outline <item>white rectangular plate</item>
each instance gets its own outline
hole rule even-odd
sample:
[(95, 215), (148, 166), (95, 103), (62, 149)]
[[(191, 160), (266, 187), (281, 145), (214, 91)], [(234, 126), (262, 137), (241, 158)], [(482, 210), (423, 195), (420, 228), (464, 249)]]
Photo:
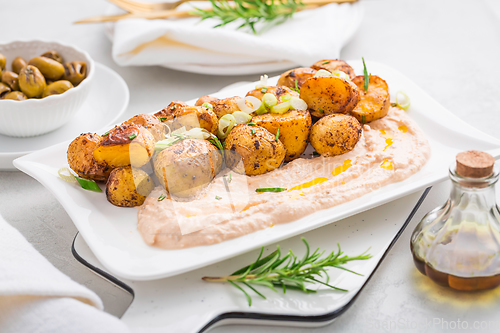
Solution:
[[(151, 280), (175, 275), (208, 265), (293, 236), (306, 232), (391, 201), (424, 188), (446, 178), (449, 166), (458, 152), (472, 149), (488, 151), (497, 158), (500, 154), (500, 141), (472, 127), (452, 114), (441, 106), (410, 80), (392, 68), (373, 62), (368, 62), (367, 66), (370, 72), (381, 77), (387, 81), (393, 95), (401, 89), (411, 98), (411, 106), (408, 112), (413, 120), (417, 122), (429, 141), (432, 151), (431, 157), (421, 171), (406, 180), (386, 186), (369, 194), (354, 200), (329, 209), (318, 211), (297, 221), (273, 227), (218, 244), (179, 250), (163, 250), (146, 245), (137, 230), (136, 210), (116, 207), (108, 203), (103, 194), (86, 191), (58, 179), (57, 170), (66, 165), (66, 152), (69, 142), (65, 142), (31, 154), (13, 161), (16, 167), (39, 181), (55, 195), (72, 219), (83, 237), (100, 262), (114, 275), (131, 280)], [(214, 95), (218, 97), (243, 96), (248, 91), (254, 88), (254, 82), (231, 89), (225, 90)], [(362, 73), (362, 65), (360, 61), (348, 61), (357, 73)], [(277, 78), (270, 79), (270, 84), (276, 83)]]

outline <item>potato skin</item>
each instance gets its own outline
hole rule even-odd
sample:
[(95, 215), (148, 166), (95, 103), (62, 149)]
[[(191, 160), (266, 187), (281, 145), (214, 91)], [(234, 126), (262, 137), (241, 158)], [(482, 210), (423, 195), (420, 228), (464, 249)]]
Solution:
[(283, 73), (280, 77), (277, 83), (277, 86), (285, 86), (295, 90), (296, 87), (295, 82), (297, 82), (297, 86), (299, 89), (306, 80), (314, 76), (317, 70), (310, 68), (300, 67), (302, 68), (296, 68)]
[[(238, 153), (243, 163), (244, 169), (246, 175), (259, 175), (273, 170), (279, 167), (282, 163), (285, 157), (285, 148), (281, 141), (276, 141), (276, 136), (261, 126), (237, 125), (230, 132), (225, 141), (225, 149), (231, 151), (226, 156), (226, 162), (229, 167), (238, 172), (236, 168), (239, 162)], [(254, 129), (255, 134), (251, 133)]]
[(122, 123), (122, 126), (127, 125), (136, 125), (141, 126), (149, 130), (153, 136), (156, 142), (165, 139), (165, 133), (166, 135), (165, 127), (160, 120), (156, 116), (147, 114), (139, 114)]
[(263, 127), (276, 136), (278, 129), (280, 130), (279, 139), (283, 144), (286, 151), (285, 162), (291, 161), (299, 157), (303, 153), (307, 146), (310, 131), (312, 122), (311, 117), (308, 111), (300, 110), (293, 110), (283, 114), (267, 113), (253, 117), (251, 121)]
[(93, 157), (93, 152), (101, 139), (100, 135), (93, 133), (86, 133), (80, 135), (71, 142), (67, 151), (67, 158), (70, 168), (78, 174), (82, 178), (105, 182), (108, 178), (112, 168), (104, 162), (99, 164)]
[(311, 68), (318, 70), (322, 69), (326, 70), (330, 72), (337, 71), (341, 71), (349, 75), (350, 78), (352, 79), (356, 76), (353, 68), (348, 64), (344, 61), (336, 59), (325, 59), (317, 62), (312, 65)]
[(319, 154), (326, 156), (334, 156), (346, 153), (352, 150), (360, 139), (362, 132), (362, 125), (353, 117), (349, 115), (339, 114), (332, 114), (321, 118), (318, 122), (314, 124), (311, 130), (310, 139), (311, 144)]
[(156, 117), (162, 117), (162, 122), (168, 126), (169, 126), (172, 131), (184, 126), (188, 130), (195, 127), (203, 128), (216, 135), (218, 127), (218, 120), (217, 116), (213, 110), (200, 106), (191, 106), (179, 104), (178, 102), (172, 102), (170, 105), (155, 114)]
[(196, 101), (195, 106), (201, 106), (205, 103), (210, 103), (211, 105), (213, 101), (214, 102), (218, 100), (218, 98), (212, 96), (206, 95), (201, 97)]
[(107, 200), (115, 206), (124, 207), (133, 207), (142, 205), (149, 194), (154, 188), (154, 182), (148, 174), (142, 170), (127, 166), (113, 169), (108, 179), (106, 186), (106, 194)]
[(352, 115), (362, 123), (367, 123), (381, 118), (387, 115), (390, 105), (390, 97), (389, 88), (386, 81), (375, 75), (370, 75), (368, 89), (366, 93), (364, 91), (364, 76), (359, 75), (353, 79), (353, 83), (357, 85), (360, 92), (360, 100), (351, 112)]
[(123, 126), (117, 126), (110, 131), (108, 135), (102, 138), (93, 152), (94, 159), (100, 163), (106, 163), (113, 168), (127, 166), (131, 165), (135, 167), (140, 167), (146, 164), (151, 158), (154, 152), (155, 142), (153, 135), (144, 127), (136, 125), (125, 125)]
[(184, 198), (192, 196), (196, 194), (208, 185), (220, 171), (222, 164), (222, 157), (218, 149), (206, 140), (188, 139), (179, 142), (161, 151), (155, 158), (154, 167), (155, 173), (160, 182), (172, 196)]
[(234, 97), (213, 100), (209, 103), (213, 106), (213, 110), (219, 119), (225, 115), (234, 113), (236, 111), (240, 111), (240, 110), (237, 104), (238, 100), (242, 98), (238, 96), (234, 96)]
[(305, 81), (300, 90), (300, 98), (304, 100), (307, 104), (311, 115), (318, 117), (322, 117), (334, 113), (349, 113), (359, 101), (359, 91), (356, 85), (350, 81), (337, 77), (333, 76), (331, 77), (314, 77)]
[(285, 95), (287, 94), (293, 97), (295, 96), (298, 97), (299, 95), (298, 93), (285, 86), (268, 86), (265, 93), (264, 94), (261, 90), (263, 89), (255, 89), (250, 91), (245, 95), (248, 96), (252, 96), (258, 98), (260, 101), (266, 92), (275, 95), (277, 99), (281, 102), (281, 98)]

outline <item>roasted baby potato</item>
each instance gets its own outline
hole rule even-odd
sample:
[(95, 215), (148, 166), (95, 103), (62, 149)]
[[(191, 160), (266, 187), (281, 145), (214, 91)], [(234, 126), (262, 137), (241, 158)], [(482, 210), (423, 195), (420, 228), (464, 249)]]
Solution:
[(240, 156), (243, 163), (244, 169), (246, 175), (259, 175), (273, 170), (279, 167), (282, 163), (285, 157), (285, 149), (283, 144), (280, 140), (276, 140), (276, 136), (263, 127), (254, 125), (237, 125), (230, 132), (225, 141), (225, 149), (230, 151), (231, 153), (226, 154), (226, 162), (229, 167), (238, 172), (237, 166), (240, 161)]
[(218, 149), (206, 140), (186, 139), (164, 149), (157, 156), (154, 163), (154, 170), (156, 175), (160, 182), (172, 196), (185, 198), (190, 197), (196, 194), (210, 183), (220, 171), (222, 164), (222, 157)]
[(276, 135), (279, 128), (279, 139), (283, 144), (286, 151), (285, 162), (288, 162), (299, 157), (300, 155), (305, 149), (307, 145), (311, 126), (311, 117), (308, 111), (297, 110), (293, 110), (282, 114), (268, 113), (256, 116), (252, 118), (252, 122), (267, 129), (272, 134)]
[(319, 154), (327, 156), (334, 156), (346, 153), (352, 150), (360, 139), (362, 131), (362, 125), (353, 117), (349, 115), (339, 114), (332, 114), (319, 119), (312, 127), (310, 137), (311, 144)]
[(357, 86), (350, 81), (334, 76), (328, 77), (314, 77), (305, 81), (300, 90), (300, 98), (304, 100), (307, 104), (312, 116), (321, 117), (334, 113), (349, 113), (355, 106), (359, 100), (359, 92)]
[(127, 166), (113, 169), (108, 179), (106, 186), (106, 196), (109, 202), (116, 206), (123, 207), (133, 207), (142, 205), (149, 194), (154, 188), (154, 183), (150, 176), (145, 171)]
[(209, 103), (213, 106), (213, 110), (219, 119), (225, 115), (227, 114), (231, 114), (236, 111), (240, 111), (240, 109), (237, 104), (238, 100), (242, 99), (240, 98), (242, 97), (235, 96), (233, 97), (213, 100)]
[(144, 127), (136, 125), (124, 125), (122, 126), (117, 126), (108, 132), (108, 134), (102, 138), (93, 152), (94, 159), (100, 163), (105, 163), (113, 168), (127, 166), (131, 165), (135, 167), (140, 167), (146, 164), (151, 158), (154, 152), (155, 141), (153, 135)]
[(212, 109), (199, 106), (178, 106), (178, 104), (174, 104), (175, 108), (172, 104), (155, 114), (165, 124), (170, 127), (172, 131), (180, 128), (184, 126), (187, 130), (197, 127), (203, 128), (216, 135), (218, 127), (218, 120), (217, 116)]
[(281, 75), (277, 83), (277, 86), (285, 86), (295, 90), (295, 89), (299, 89), (306, 80), (314, 76), (317, 70), (310, 68), (306, 68), (300, 67), (302, 68), (296, 68), (288, 71), (282, 74)]
[(136, 125), (141, 126), (149, 130), (153, 136), (156, 142), (165, 139), (165, 133), (166, 135), (165, 127), (160, 120), (156, 116), (147, 114), (141, 114), (133, 117), (121, 124), (123, 125)]
[(324, 59), (326, 60), (321, 60), (313, 64), (311, 67), (312, 68), (316, 70), (324, 69), (332, 73), (334, 71), (341, 71), (349, 75), (350, 78), (352, 79), (356, 76), (353, 68), (344, 61), (335, 59)]
[(196, 101), (195, 106), (201, 106), (205, 103), (210, 103), (214, 102), (218, 100), (218, 98), (212, 96), (206, 95), (201, 97)]
[(250, 91), (245, 95), (248, 96), (253, 96), (261, 100), (265, 93), (270, 93), (276, 96), (279, 102), (283, 96), (288, 94), (289, 95), (293, 97), (294, 96), (298, 97), (299, 95), (298, 93), (285, 86), (269, 86), (265, 88), (265, 92), (263, 92), (263, 89), (255, 89)]
[(369, 79), (369, 83), (367, 92), (364, 91), (364, 76), (357, 76), (353, 79), (353, 83), (357, 85), (360, 93), (360, 100), (351, 112), (351, 113), (356, 119), (362, 123), (367, 123), (381, 118), (387, 115), (390, 105), (390, 99), (389, 88), (386, 81), (375, 75), (371, 75)]
[(108, 178), (112, 168), (104, 162), (98, 163), (93, 156), (93, 152), (101, 139), (100, 135), (92, 133), (85, 133), (74, 139), (70, 144), (67, 151), (67, 158), (70, 168), (82, 178), (105, 182)]

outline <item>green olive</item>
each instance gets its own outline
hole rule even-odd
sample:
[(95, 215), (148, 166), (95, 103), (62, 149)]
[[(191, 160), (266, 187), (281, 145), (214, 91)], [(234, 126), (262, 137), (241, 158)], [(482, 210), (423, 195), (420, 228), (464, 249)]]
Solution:
[(35, 57), (28, 62), (28, 64), (34, 66), (38, 68), (45, 78), (52, 80), (57, 80), (63, 76), (65, 70), (62, 64), (52, 59), (44, 57)]
[(19, 101), (28, 99), (27, 98), (27, 96), (23, 93), (19, 91), (13, 91), (8, 93), (2, 98), (4, 99), (15, 100)]
[(60, 80), (47, 85), (47, 86), (44, 91), (42, 97), (44, 98), (48, 96), (53, 95), (61, 94), (74, 87), (73, 86), (72, 83), (66, 80)]
[(4, 55), (0, 53), (0, 68), (1, 70), (5, 69), (6, 63), (6, 59)]
[(4, 83), (0, 83), (0, 98), (3, 98), (4, 95), (10, 92), (11, 92), (11, 88), (5, 84)]
[(41, 96), (46, 87), (46, 82), (44, 77), (41, 72), (36, 66), (28, 65), (22, 69), (19, 75), (19, 85), (22, 91), (26, 96), (30, 98), (34, 97)]
[(12, 62), (12, 71), (18, 74), (20, 74), (19, 73), (23, 67), (27, 66), (29, 64), (21, 57), (16, 57)]
[(13, 90), (15, 91), (19, 91), (20, 90), (19, 85), (18, 74), (10, 71), (4, 71), (2, 75), (2, 82), (7, 85)]
[(63, 79), (70, 81), (74, 86), (76, 86), (86, 77), (86, 73), (87, 69), (85, 62), (75, 61), (71, 62), (68, 62), (64, 64), (64, 68), (65, 70)]
[(51, 50), (42, 54), (41, 57), (44, 57), (52, 59), (62, 64), (63, 63), (63, 59), (61, 55), (56, 51), (55, 50)]

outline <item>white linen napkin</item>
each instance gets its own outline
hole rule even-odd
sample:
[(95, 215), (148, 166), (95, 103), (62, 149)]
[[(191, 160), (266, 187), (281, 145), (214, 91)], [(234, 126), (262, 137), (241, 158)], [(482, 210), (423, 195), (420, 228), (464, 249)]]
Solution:
[(66, 333), (81, 332), (129, 332), (128, 327), (117, 318), (102, 311), (103, 305), (100, 299), (94, 292), (75, 282), (55, 268), (50, 262), (33, 248), (17, 230), (12, 227), (0, 216), (0, 332), (6, 333), (41, 332), (62, 332)]
[[(319, 60), (327, 58), (338, 58), (341, 49), (354, 34), (362, 18), (361, 3), (331, 4), (314, 9), (294, 13), (293, 18), (258, 35), (235, 29), (240, 23), (235, 22), (220, 28), (211, 28), (221, 21), (210, 19), (200, 22), (199, 18), (172, 19), (164, 20), (129, 19), (118, 21), (114, 27), (113, 48), (113, 58), (121, 66), (138, 65), (160, 65), (168, 67), (197, 66), (218, 66), (222, 68), (232, 67), (236, 73), (243, 66), (284, 62), (290, 66), (294, 65), (309, 66)], [(206, 6), (206, 2), (191, 2), (198, 7)], [(179, 10), (191, 9), (190, 5), (182, 5)]]

